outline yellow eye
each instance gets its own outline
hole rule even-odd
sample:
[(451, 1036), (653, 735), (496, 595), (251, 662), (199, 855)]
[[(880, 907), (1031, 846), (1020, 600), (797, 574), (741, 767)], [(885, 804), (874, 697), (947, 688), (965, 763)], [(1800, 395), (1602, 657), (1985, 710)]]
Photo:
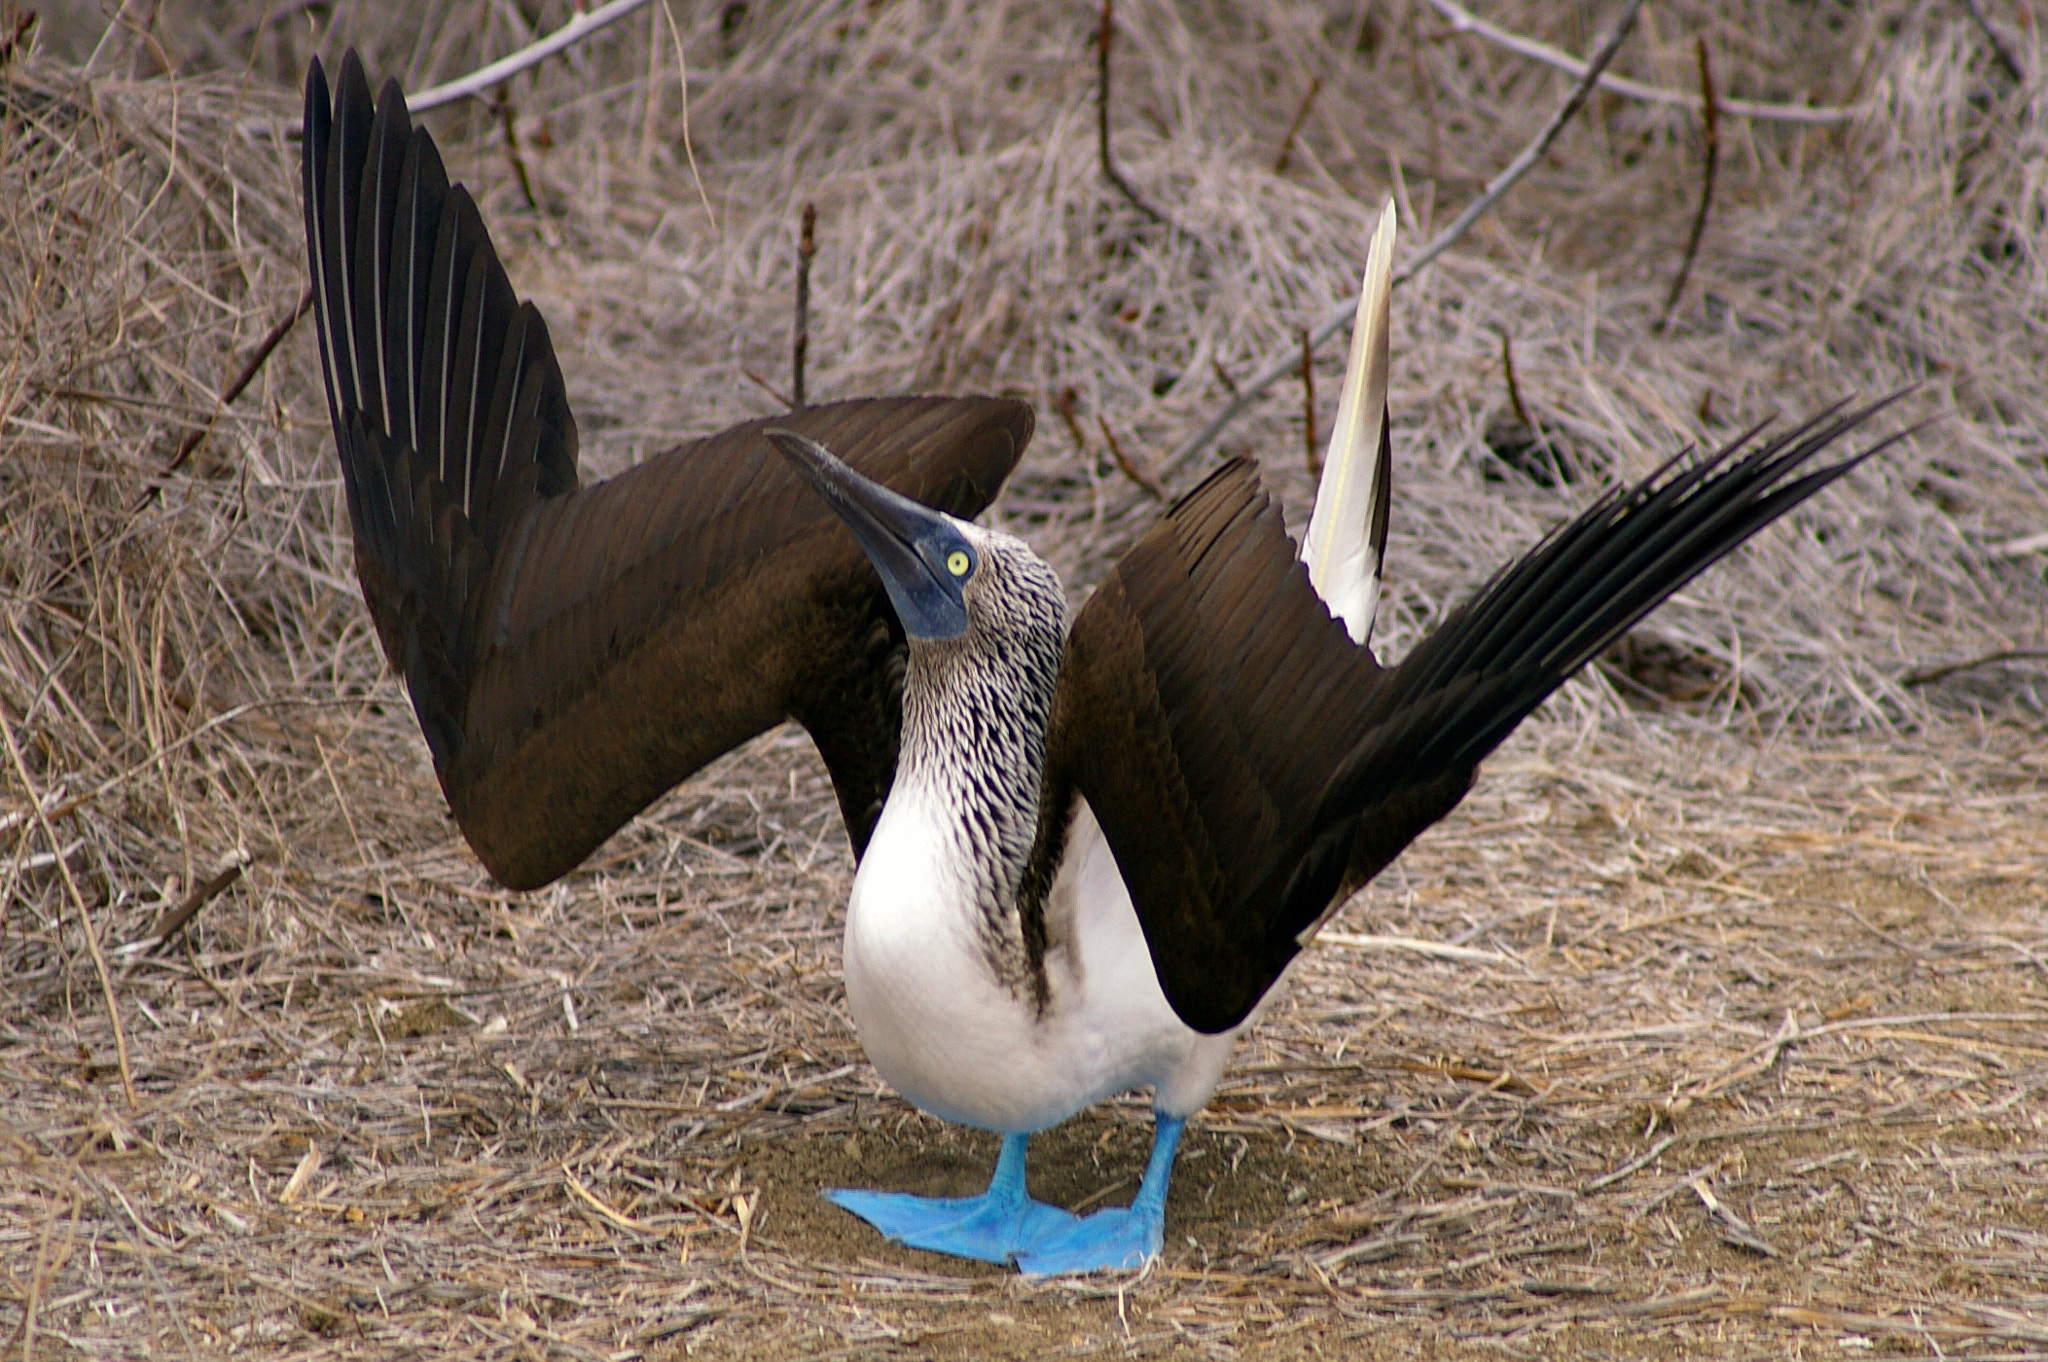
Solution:
[(964, 577), (970, 568), (971, 562), (969, 555), (963, 550), (955, 550), (947, 556), (946, 565), (950, 573), (956, 577)]

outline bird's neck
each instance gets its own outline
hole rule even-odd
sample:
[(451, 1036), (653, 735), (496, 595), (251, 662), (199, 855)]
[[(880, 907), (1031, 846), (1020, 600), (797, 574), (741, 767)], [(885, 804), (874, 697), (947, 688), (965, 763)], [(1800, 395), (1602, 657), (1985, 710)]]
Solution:
[(915, 791), (919, 805), (928, 811), (929, 854), (942, 862), (946, 879), (963, 889), (983, 928), (1010, 942), (1017, 936), (1017, 893), (1037, 835), (1046, 738), (1058, 665), (1057, 651), (1028, 636), (969, 637), (913, 646), (905, 679), (902, 736), (895, 782), (898, 790)]

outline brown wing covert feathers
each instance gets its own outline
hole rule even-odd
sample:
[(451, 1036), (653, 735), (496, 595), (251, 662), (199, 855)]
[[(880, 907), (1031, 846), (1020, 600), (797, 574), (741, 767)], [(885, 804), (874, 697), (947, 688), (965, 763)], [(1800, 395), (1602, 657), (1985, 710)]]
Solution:
[(803, 487), (759, 432), (779, 424), (829, 444), (870, 477), (958, 516), (975, 516), (999, 490), (1032, 432), (1028, 405), (995, 398), (893, 398), (836, 404), (742, 425), (664, 453), (604, 484), (578, 486), (576, 427), (546, 325), (536, 307), (517, 298), (467, 190), (450, 183), (431, 136), (411, 125), (395, 82), (376, 101), (352, 51), (340, 66), (333, 98), (317, 61), (309, 74), (305, 122), (305, 203), (320, 345), (364, 593), (387, 657), (404, 677), (445, 793), (468, 840), (501, 883), (530, 889), (565, 873), (629, 818), (700, 765), (788, 717), (806, 723), (831, 770), (857, 853), (864, 845), (894, 770), (903, 641), (878, 579), (850, 536)]

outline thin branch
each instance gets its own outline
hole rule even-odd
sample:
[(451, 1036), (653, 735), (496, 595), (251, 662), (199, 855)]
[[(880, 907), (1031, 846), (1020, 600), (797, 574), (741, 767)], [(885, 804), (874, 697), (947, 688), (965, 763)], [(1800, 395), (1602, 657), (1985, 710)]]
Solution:
[(1767, 1242), (1749, 1225), (1717, 1196), (1703, 1177), (1690, 1179), (1689, 1185), (1715, 1225), (1722, 1242), (1752, 1251), (1766, 1257), (1775, 1259), (1782, 1256), (1779, 1250)]
[(1588, 1182), (1579, 1188), (1581, 1195), (1587, 1195), (1618, 1182), (1651, 1163), (1684, 1137), (1673, 1135), (1660, 1141), (1643, 1154)]
[(2024, 72), (2008, 46), (1992, 26), (1979, 0), (1964, 0), (1968, 12), (1983, 34), (1997, 60), (2016, 85), (2024, 87), (2026, 83)]
[(1316, 400), (1313, 365), (1314, 351), (1307, 328), (1302, 328), (1299, 333), (1300, 349), (1300, 370), (1303, 387), (1304, 407), (1304, 432), (1306, 465), (1312, 480), (1321, 479), (1322, 464), (1317, 445), (1316, 420)]
[(761, 375), (751, 368), (743, 367), (741, 371), (744, 376), (786, 409), (794, 410), (796, 405), (791, 396), (781, 391)]
[(1991, 550), (1996, 557), (2018, 557), (2048, 549), (2048, 530), (2009, 541)]
[(1309, 114), (1321, 88), (1320, 76), (1312, 77), (1308, 91), (1301, 102), (1284, 138), (1274, 166), (1274, 174), (1284, 175), (1289, 165), (1296, 139)]
[[(1491, 963), (1513, 963), (1510, 957), (1497, 952), (1471, 947), (1402, 936), (1373, 934), (1355, 934), (1324, 930), (1315, 938), (1318, 943), (1353, 949), (1387, 952), (1397, 951), (1410, 952), (1432, 958)], [(1422, 1066), (1422, 1072), (1443, 1072), (1436, 1065)], [(1488, 1073), (1485, 1077), (1490, 1082), (1496, 1076)]]
[(688, 84), (687, 49), (667, 0), (663, 0), (661, 11), (678, 54), (678, 83), (682, 101), (681, 118), (682, 142), (693, 183), (713, 234), (723, 235), (703, 184), (701, 174), (695, 154), (690, 121), (690, 102)]
[(407, 100), (408, 111), (414, 114), (477, 95), (635, 13), (650, 0), (613, 0), (609, 3), (587, 13), (577, 13), (558, 31), (469, 75), (412, 95)]
[(172, 72), (176, 69), (161, 41), (154, 36), (154, 29), (161, 7), (161, 0), (150, 0), (149, 8), (142, 22), (135, 29), (138, 45), (132, 73), (134, 79), (141, 80)]
[(1532, 437), (1537, 434), (1536, 427), (1522, 398), (1512, 358), (1511, 342), (1509, 337), (1504, 331), (1501, 338), (1502, 364), (1505, 383), (1512, 408), (1518, 421), (1531, 432)]
[(1901, 683), (1908, 686), (1926, 685), (1956, 673), (1998, 663), (2010, 661), (2048, 658), (2048, 648), (2015, 648), (1999, 650), (1970, 659), (1942, 664), (1932, 664), (1911, 669), (1900, 677)]
[(220, 869), (210, 878), (191, 889), (179, 905), (164, 916), (141, 942), (117, 949), (117, 954), (129, 953), (138, 945), (152, 953), (163, 948), (192, 920), (203, 907), (239, 879), (249, 861), (247, 853), (238, 850), (225, 859)]
[[(1469, 228), (1537, 164), (1565, 125), (1576, 114), (1631, 30), (1643, 0), (1631, 0), (1609, 36), (1586, 65), (1584, 75), (1555, 115), (1522, 152), (1454, 220), (1392, 274), (1392, 288), (1404, 284), (1465, 235)], [(1168, 458), (1161, 475), (1170, 479), (1210, 445), (1245, 409), (1276, 381), (1294, 371), (1297, 361), (1293, 346), (1269, 360), (1222, 411)], [(1317, 347), (1355, 320), (1357, 300), (1348, 298), (1320, 321), (1310, 332), (1311, 347)]]
[(1078, 395), (1076, 389), (1070, 385), (1063, 388), (1055, 398), (1055, 409), (1062, 419), (1078, 453), (1086, 457), (1088, 448), (1086, 438), (1079, 424), (1075, 410)]
[(510, 100), (502, 89), (494, 100), (495, 110), (500, 120), (506, 155), (529, 209), (537, 214), (541, 210), (516, 132), (516, 116)]
[(1901, 953), (1916, 959), (1924, 959), (1925, 955), (1904, 941), (1876, 926), (1849, 904), (1836, 901), (1814, 898), (1797, 898), (1780, 900), (1789, 904), (1809, 904), (1823, 907), (1842, 913), (1877, 938)]
[(793, 345), (792, 409), (801, 409), (807, 405), (806, 390), (806, 362), (809, 338), (810, 280), (811, 263), (816, 251), (814, 233), (816, 218), (815, 203), (806, 203), (802, 211), (798, 254)]
[[(214, 415), (202, 426), (188, 432), (170, 460), (161, 471), (160, 477), (176, 471), (197, 449), (211, 433), (221, 411), (235, 403), (297, 323), (312, 306), (313, 288), (308, 284), (291, 311), (281, 318), (258, 343), (243, 367), (221, 392)], [(138, 503), (138, 509), (159, 494), (162, 485), (158, 483), (147, 488)]]
[(1211, 362), (1213, 371), (1222, 386), (1234, 400), (1238, 397), (1240, 391), (1238, 385), (1220, 361), (1212, 356)]
[[(1584, 76), (1588, 65), (1556, 48), (1522, 36), (1478, 18), (1451, 0), (1428, 0), (1432, 7), (1452, 23), (1453, 31), (1473, 33), (1528, 58), (1575, 76)], [(1727, 100), (1721, 105), (1724, 112), (1732, 116), (1762, 120), (1808, 123), (1831, 123), (1849, 121), (1863, 114), (1864, 106), (1805, 106)], [(1598, 82), (1602, 89), (1640, 100), (1699, 111), (1701, 102), (1694, 96), (1637, 82), (1617, 75), (1600, 75)]]
[(1711, 206), (1719, 159), (1718, 122), (1718, 102), (1713, 81), (1708, 47), (1703, 35), (1696, 38), (1696, 52), (1703, 102), (1703, 171), (1701, 195), (1678, 272), (1673, 282), (1662, 315), (1654, 328), (1660, 334), (1667, 329), (1674, 315), (1697, 255)]
[(1142, 199), (1116, 168), (1111, 154), (1110, 112), (1111, 102), (1110, 53), (1115, 31), (1113, 14), (1114, 0), (1104, 0), (1099, 27), (1096, 37), (1098, 74), (1098, 150), (1101, 167), (1105, 176), (1131, 204), (1157, 223), (1169, 225), (1163, 216)]
[(1165, 489), (1154, 479), (1144, 473), (1126, 456), (1106, 419), (1098, 414), (1098, 422), (1115, 464), (1124, 476), (1155, 499), (1162, 502), (1169, 499)]

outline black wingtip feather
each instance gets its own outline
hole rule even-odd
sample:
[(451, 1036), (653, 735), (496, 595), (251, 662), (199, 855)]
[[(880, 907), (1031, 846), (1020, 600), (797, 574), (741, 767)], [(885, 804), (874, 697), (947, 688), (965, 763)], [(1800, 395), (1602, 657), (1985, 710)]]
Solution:
[(1358, 805), (1377, 787), (1395, 780), (1423, 780), (1474, 766), (1568, 678), (1674, 593), (1756, 533), (1910, 432), (1897, 433), (1836, 464), (1799, 474), (1815, 457), (1904, 395), (1895, 394), (1852, 411), (1838, 404), (1790, 430), (1746, 449), (1747, 435), (1688, 467), (1666, 467), (1638, 484), (1611, 493), (1506, 568), (1392, 671), (1380, 705), (1390, 716), (1431, 707), (1430, 697), (1469, 686), (1469, 695), (1427, 732), (1396, 737), (1408, 724), (1367, 736), (1332, 786), (1333, 803)]
[(307, 69), (303, 176), (308, 247), (327, 390), (362, 575), (389, 659), (406, 677), (439, 765), (459, 748), (466, 679), (474, 660), (476, 596), (503, 538), (536, 501), (576, 490), (576, 428), (546, 327), (515, 295), (467, 192), (450, 183), (431, 137), (412, 125), (400, 85), (387, 79), (376, 99), (357, 53), (345, 53), (332, 85), (317, 59)]

